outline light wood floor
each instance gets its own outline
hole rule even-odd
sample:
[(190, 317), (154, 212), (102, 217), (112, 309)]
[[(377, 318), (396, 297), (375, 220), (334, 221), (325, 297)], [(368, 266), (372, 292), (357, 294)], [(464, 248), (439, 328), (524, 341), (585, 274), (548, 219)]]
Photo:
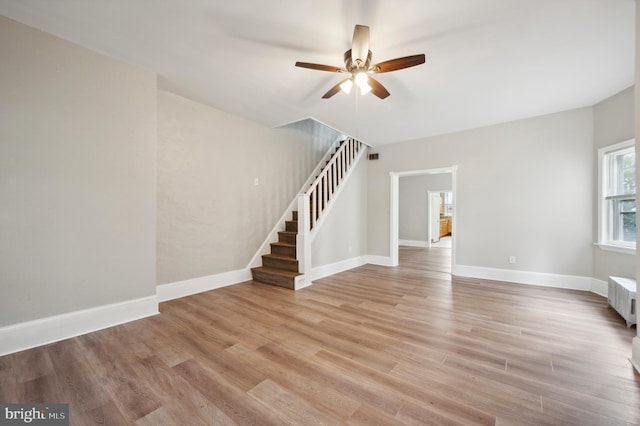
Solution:
[(448, 250), (402, 249), (399, 268), (387, 268), (368, 265), (321, 280), (300, 292), (249, 282), (161, 304), (161, 315), (0, 358), (0, 402), (70, 402), (72, 424), (154, 425), (219, 424), (412, 424), (587, 425), (640, 424), (640, 377), (635, 374), (628, 360), (634, 329), (627, 329), (622, 319), (608, 307), (604, 298), (588, 293), (449, 277)]

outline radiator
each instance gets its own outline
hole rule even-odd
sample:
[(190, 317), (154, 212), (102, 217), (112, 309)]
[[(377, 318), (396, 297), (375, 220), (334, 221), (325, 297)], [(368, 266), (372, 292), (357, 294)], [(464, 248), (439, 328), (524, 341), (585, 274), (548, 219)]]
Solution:
[(618, 277), (609, 277), (608, 288), (608, 304), (616, 310), (625, 320), (628, 327), (636, 323), (636, 281), (633, 279)]

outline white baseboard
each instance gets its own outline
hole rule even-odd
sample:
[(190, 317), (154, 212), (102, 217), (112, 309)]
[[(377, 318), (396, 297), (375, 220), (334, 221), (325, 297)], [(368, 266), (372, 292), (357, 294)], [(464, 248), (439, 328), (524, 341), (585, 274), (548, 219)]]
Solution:
[(523, 284), (550, 287), (588, 291), (592, 291), (593, 278), (589, 277), (566, 275), (502, 269), (461, 265), (454, 265), (454, 270), (453, 275), (475, 278), (509, 282)]
[(427, 248), (429, 247), (429, 243), (428, 241), (414, 240), (401, 240), (403, 239), (399, 240), (399, 245), (402, 246), (416, 247)]
[(158, 314), (158, 301), (156, 295), (149, 297), (96, 307), (21, 323), (0, 328), (0, 356), (24, 350), (92, 332)]
[(367, 258), (367, 262), (365, 263), (381, 266), (393, 267), (392, 261), (391, 257), (385, 256), (368, 255)]
[(597, 278), (592, 278), (592, 282), (590, 291), (599, 295), (605, 298), (609, 297), (608, 296), (608, 282), (596, 279)]
[(349, 259), (331, 264), (313, 268), (312, 271), (312, 281), (318, 279), (319, 279), (342, 272), (351, 269), (361, 266), (367, 263), (367, 256), (361, 256), (355, 258)]
[(187, 296), (251, 280), (252, 279), (251, 270), (247, 268), (244, 269), (191, 279), (165, 284), (161, 284), (156, 287), (158, 300), (162, 302)]

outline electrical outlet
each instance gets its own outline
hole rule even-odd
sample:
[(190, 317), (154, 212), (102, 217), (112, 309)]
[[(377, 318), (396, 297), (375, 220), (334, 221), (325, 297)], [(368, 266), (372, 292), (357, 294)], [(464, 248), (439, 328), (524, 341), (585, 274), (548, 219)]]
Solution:
[(515, 264), (516, 262), (516, 257), (514, 256), (509, 256), (509, 263), (511, 264)]
[(257, 178), (254, 178), (254, 184), (255, 186), (259, 186), (259, 178), (255, 177)]

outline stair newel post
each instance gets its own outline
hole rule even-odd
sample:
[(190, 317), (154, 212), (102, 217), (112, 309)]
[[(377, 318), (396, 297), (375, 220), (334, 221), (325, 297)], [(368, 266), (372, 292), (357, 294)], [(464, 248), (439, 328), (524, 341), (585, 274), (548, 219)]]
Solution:
[[(313, 212), (311, 210), (310, 196), (307, 194), (298, 194), (298, 232), (296, 238), (296, 252), (299, 263), (299, 272), (307, 275), (306, 280), (309, 280), (311, 269), (311, 240), (310, 236), (311, 232), (311, 223)], [(312, 212), (311, 216), (309, 212)]]

